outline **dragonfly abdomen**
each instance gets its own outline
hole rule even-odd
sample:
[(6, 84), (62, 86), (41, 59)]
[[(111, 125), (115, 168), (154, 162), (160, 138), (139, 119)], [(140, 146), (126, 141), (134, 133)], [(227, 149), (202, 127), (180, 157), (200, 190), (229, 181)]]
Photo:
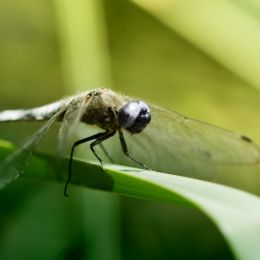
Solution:
[(6, 110), (1, 112), (0, 113), (0, 121), (2, 122), (17, 121), (24, 120), (28, 120), (27, 111), (28, 110)]
[(54, 103), (36, 108), (30, 109), (23, 109), (5, 110), (1, 112), (0, 113), (0, 122), (21, 121), (28, 121), (35, 120), (40, 121), (49, 119), (61, 108), (64, 103), (64, 102), (59, 101)]

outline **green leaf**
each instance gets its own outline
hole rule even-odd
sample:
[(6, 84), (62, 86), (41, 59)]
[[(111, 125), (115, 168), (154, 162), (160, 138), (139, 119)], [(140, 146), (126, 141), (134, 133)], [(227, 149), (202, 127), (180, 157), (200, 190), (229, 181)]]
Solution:
[[(253, 195), (239, 190), (208, 182), (179, 176), (127, 167), (112, 165), (106, 165), (103, 170), (99, 165), (93, 164), (79, 160), (74, 160), (73, 165), (73, 177), (71, 183), (76, 185), (108, 191), (126, 195), (177, 203), (189, 205), (198, 209), (210, 218), (216, 225), (225, 238), (233, 253), (239, 259), (259, 259), (260, 255), (260, 248), (258, 243), (260, 236), (260, 199)], [(65, 181), (67, 176), (68, 159), (63, 159), (60, 170), (56, 172), (54, 165), (55, 158), (51, 156), (43, 154), (39, 154), (33, 157), (28, 167), (24, 172), (24, 176), (30, 178), (48, 181)], [(7, 152), (12, 150), (12, 146), (5, 142), (0, 142), (0, 157), (2, 158)], [(70, 195), (73, 196), (73, 191)]]

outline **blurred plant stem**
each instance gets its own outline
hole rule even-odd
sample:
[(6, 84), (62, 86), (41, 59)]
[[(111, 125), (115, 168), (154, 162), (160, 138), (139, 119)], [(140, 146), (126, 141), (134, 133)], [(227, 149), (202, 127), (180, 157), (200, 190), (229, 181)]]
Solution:
[[(64, 80), (66, 87), (66, 94), (70, 94), (98, 87), (111, 85), (109, 61), (104, 20), (103, 2), (94, 0), (90, 1), (80, 0), (76, 2), (65, 0), (55, 0), (56, 7), (58, 26), (60, 33), (60, 42), (62, 51), (61, 56), (62, 64), (64, 71)], [(70, 196), (75, 196), (77, 191), (77, 198), (81, 198), (80, 209), (72, 205), (72, 209), (75, 211), (74, 219), (78, 224), (79, 233), (84, 233), (85, 241), (85, 248), (87, 252), (88, 259), (119, 259), (120, 252), (119, 249), (119, 200), (114, 196), (96, 191), (73, 189)], [(77, 235), (76, 231), (73, 235)]]
[(105, 19), (104, 15), (103, 4), (102, 0), (93, 0), (87, 1), (81, 0), (74, 2), (67, 0), (55, 0), (56, 6), (57, 19), (60, 36), (62, 66), (64, 66), (64, 76), (67, 92), (84, 91), (98, 87), (111, 87), (110, 63), (109, 58), (106, 35)]
[(260, 19), (255, 14), (254, 9), (245, 7), (247, 1), (239, 1), (239, 3), (233, 1), (217, 0), (209, 1), (205, 0), (191, 1), (193, 0), (179, 1), (134, 0), (132, 1), (153, 14), (160, 20), (183, 37), (195, 45), (224, 66), (252, 85), (260, 89), (260, 76), (259, 72), (260, 62), (260, 54), (259, 50), (260, 42)]

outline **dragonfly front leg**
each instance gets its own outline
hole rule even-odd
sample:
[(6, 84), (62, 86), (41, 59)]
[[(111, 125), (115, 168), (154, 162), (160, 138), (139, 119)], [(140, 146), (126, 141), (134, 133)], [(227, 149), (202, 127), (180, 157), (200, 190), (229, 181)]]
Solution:
[[(69, 196), (69, 194), (67, 192), (68, 185), (71, 179), (72, 175), (72, 168), (73, 156), (75, 148), (79, 145), (85, 143), (89, 141), (97, 139), (96, 140), (96, 141), (100, 138), (104, 137), (105, 136), (109, 133), (109, 131), (105, 131), (107, 132), (100, 133), (90, 136), (86, 138), (81, 139), (75, 142), (72, 147), (70, 156), (69, 165), (69, 172), (67, 180), (65, 185), (64, 192), (64, 196)], [(97, 157), (99, 161), (101, 160), (99, 159), (101, 158)], [(94, 154), (96, 155), (95, 152)]]
[[(107, 139), (108, 139), (114, 135), (115, 133), (115, 131), (111, 132), (107, 131), (108, 132), (105, 132), (103, 136), (98, 137), (95, 141), (90, 144), (90, 147), (93, 153), (99, 161), (102, 167), (103, 167), (102, 161), (101, 159), (96, 152), (94, 148), (94, 146), (98, 145), (99, 144), (100, 144)], [(104, 148), (103, 145), (102, 147)]]

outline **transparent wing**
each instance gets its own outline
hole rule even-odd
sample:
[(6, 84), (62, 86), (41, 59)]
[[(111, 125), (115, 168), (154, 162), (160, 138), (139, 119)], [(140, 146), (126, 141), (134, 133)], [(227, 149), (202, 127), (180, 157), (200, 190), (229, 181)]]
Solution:
[(59, 118), (66, 110), (70, 104), (66, 104), (54, 115), (35, 133), (26, 140), (23, 145), (18, 148), (12, 153), (3, 160), (0, 165), (0, 188), (2, 188), (11, 181), (16, 178), (21, 174), (23, 170), (26, 166), (30, 159), (32, 154), (45, 136), (51, 127)]
[(77, 127), (84, 113), (86, 108), (91, 101), (92, 97), (87, 95), (88, 93), (79, 96), (75, 98), (71, 101), (70, 105), (66, 111), (59, 132), (58, 140), (59, 139), (58, 145), (57, 154), (58, 159), (61, 158), (64, 153), (70, 144), (73, 136), (75, 133)]
[(221, 165), (230, 164), (247, 164), (260, 162), (260, 150), (250, 139), (237, 133), (233, 132), (185, 117), (177, 113), (166, 110), (158, 107), (152, 106), (152, 120), (149, 126), (140, 134), (132, 135), (125, 133), (127, 143), (128, 143), (130, 153), (137, 159), (153, 169), (159, 171), (170, 172), (181, 175), (199, 178), (211, 178), (216, 172)]

